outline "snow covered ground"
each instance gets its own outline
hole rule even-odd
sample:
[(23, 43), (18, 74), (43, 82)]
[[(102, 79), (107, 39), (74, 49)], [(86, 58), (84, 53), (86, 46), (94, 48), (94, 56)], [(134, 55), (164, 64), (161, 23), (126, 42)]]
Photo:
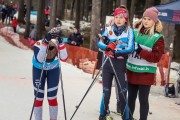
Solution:
[[(0, 119), (2, 120), (6, 119), (7, 120), (28, 120), (30, 116), (31, 111), (34, 98), (33, 94), (32, 77), (32, 65), (31, 60), (33, 53), (31, 50), (27, 50), (21, 49), (11, 45), (4, 40), (4, 38), (0, 37), (0, 53), (1, 57), (0, 68), (0, 93), (1, 97), (0, 104)], [(66, 104), (67, 116), (68, 120), (69, 120), (75, 109), (75, 106), (79, 103), (86, 91), (92, 81), (92, 75), (85, 73), (71, 65), (66, 63), (62, 63), (62, 70), (64, 86)], [(151, 93), (150, 98), (150, 110), (152, 113), (148, 118), (148, 120), (180, 120), (180, 105), (176, 105), (175, 102), (180, 102), (179, 98), (167, 98), (161, 95), (157, 94)], [(102, 85), (97, 82), (92, 88), (83, 102), (80, 107), (73, 119), (74, 120), (97, 120), (99, 115), (99, 106), (101, 98)], [(59, 86), (58, 98), (59, 106), (59, 115), (58, 120), (64, 120), (63, 108), (62, 101), (61, 87)], [(113, 87), (111, 99), (110, 104), (110, 110), (116, 111), (116, 99), (114, 87)], [(49, 120), (47, 98), (45, 97), (44, 101), (44, 105), (43, 120)], [(139, 104), (137, 99), (137, 107), (135, 113), (135, 118), (139, 118)], [(111, 113), (112, 117), (116, 120), (120, 120), (120, 117)]]

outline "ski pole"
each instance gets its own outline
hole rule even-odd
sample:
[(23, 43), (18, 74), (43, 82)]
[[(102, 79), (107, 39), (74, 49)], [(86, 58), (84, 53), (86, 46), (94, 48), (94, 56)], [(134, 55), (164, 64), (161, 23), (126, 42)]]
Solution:
[[(62, 71), (60, 66), (60, 79), (61, 83), (62, 97), (63, 101), (64, 113), (65, 120), (67, 120), (66, 111), (65, 101), (64, 92), (63, 84), (62, 75)], [(58, 54), (59, 58), (59, 65), (60, 63), (60, 53)], [(59, 51), (58, 50), (58, 52), (59, 52)]]
[(102, 68), (106, 62), (108, 58), (106, 58), (100, 68), (100, 69), (95, 77), (87, 90), (85, 94), (78, 105), (77, 104), (76, 109), (70, 119), (71, 120), (72, 120), (72, 119), (79, 108), (84, 99), (94, 84), (99, 76), (100, 72)]
[(34, 101), (33, 106), (31, 111), (30, 120), (32, 119), (32, 115), (34, 110), (35, 100), (36, 102), (37, 96), (39, 91), (40, 85), (41, 82), (44, 69), (44, 68), (46, 61), (47, 56), (49, 48), (49, 43), (46, 50), (46, 53), (44, 58), (43, 65), (41, 71), (39, 83), (37, 88), (37, 92), (36, 90)]
[[(116, 80), (115, 78), (116, 82), (117, 81), (116, 83), (118, 83), (119, 87), (121, 90), (122, 91), (123, 91), (122, 87), (118, 79), (117, 74), (113, 65), (111, 58), (108, 56), (108, 58), (110, 62), (112, 68), (115, 75)], [(128, 107), (127, 100), (128, 100), (126, 95), (126, 98), (125, 96), (122, 92), (123, 97), (126, 102), (126, 104), (125, 109), (122, 115), (123, 116), (125, 111), (128, 113), (130, 113), (131, 115), (132, 117), (132, 115), (131, 111), (129, 109), (129, 105)], [(129, 119), (129, 115), (127, 114), (126, 115), (127, 118), (125, 119)], [(127, 92), (127, 94), (128, 94), (128, 93)], [(129, 111), (128, 112), (128, 110), (129, 110)]]

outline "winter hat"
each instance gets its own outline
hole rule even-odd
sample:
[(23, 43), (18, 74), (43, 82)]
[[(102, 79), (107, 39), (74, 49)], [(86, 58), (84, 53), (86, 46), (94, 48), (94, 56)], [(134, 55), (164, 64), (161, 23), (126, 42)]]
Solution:
[(154, 7), (153, 7), (146, 9), (144, 13), (143, 12), (143, 17), (148, 17), (152, 19), (155, 23), (158, 21), (158, 15), (159, 11)]
[(58, 46), (58, 40), (54, 39), (51, 39), (51, 40), (56, 46), (57, 48)]
[(128, 11), (126, 9), (122, 8), (116, 8), (114, 12), (114, 16), (120, 15), (120, 16), (124, 17), (127, 22), (128, 20)]

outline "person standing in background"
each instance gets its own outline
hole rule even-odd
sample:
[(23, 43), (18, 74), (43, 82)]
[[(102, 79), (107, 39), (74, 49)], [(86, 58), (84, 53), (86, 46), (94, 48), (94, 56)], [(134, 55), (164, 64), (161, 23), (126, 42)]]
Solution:
[(140, 105), (140, 120), (147, 120), (147, 118), (149, 110), (149, 103), (148, 98), (149, 100), (149, 94), (151, 86), (155, 83), (155, 80), (157, 65), (161, 57), (164, 52), (165, 45), (164, 44), (164, 38), (162, 34), (160, 33), (162, 30), (162, 26), (161, 22), (158, 18), (158, 10), (154, 7), (145, 10), (144, 14), (143, 12), (143, 17), (137, 22), (136, 22), (134, 31), (135, 39), (135, 51), (128, 58), (126, 67), (127, 67), (128, 90), (128, 101), (130, 112), (130, 120), (133, 120), (133, 114), (135, 109), (136, 99), (138, 94)]
[(18, 24), (18, 21), (15, 16), (12, 21), (12, 25), (14, 32), (15, 33), (16, 33), (16, 29)]

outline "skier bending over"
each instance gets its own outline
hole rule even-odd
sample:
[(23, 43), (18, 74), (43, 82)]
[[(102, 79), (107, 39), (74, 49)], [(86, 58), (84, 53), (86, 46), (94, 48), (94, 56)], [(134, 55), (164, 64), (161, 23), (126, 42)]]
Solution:
[[(109, 55), (109, 58), (104, 65), (103, 68), (102, 74), (103, 92), (100, 108), (100, 113), (99, 120), (105, 120), (110, 118), (107, 111), (109, 106), (109, 101), (111, 93), (111, 89), (113, 77), (117, 75), (116, 82), (118, 87), (118, 91), (120, 103), (119, 107), (121, 111), (122, 115), (122, 119), (124, 120), (126, 119), (125, 114), (125, 113), (129, 113), (124, 111), (126, 111), (127, 99), (126, 101), (127, 85), (125, 78), (126, 67), (126, 63), (128, 56), (134, 49), (134, 37), (133, 30), (130, 28), (129, 23), (128, 16), (128, 12), (126, 9), (122, 8), (117, 8), (114, 12), (114, 22), (115, 22), (112, 26), (108, 27), (107, 27), (102, 35), (105, 40), (103, 41), (100, 40), (98, 43), (98, 47), (103, 50), (104, 50), (107, 58)], [(110, 60), (111, 60), (113, 65), (111, 66)], [(113, 69), (113, 67), (115, 69), (115, 73)]]
[[(37, 99), (35, 101), (34, 108), (34, 112), (35, 120), (42, 120), (42, 108), (44, 96), (44, 92), (45, 80), (47, 77), (47, 95), (49, 106), (49, 108), (50, 120), (57, 120), (58, 110), (57, 94), (59, 81), (60, 73), (60, 64), (58, 56), (59, 55), (61, 61), (66, 61), (68, 56), (67, 53), (65, 45), (61, 42), (62, 40), (61, 32), (58, 32), (58, 29), (54, 28), (44, 36), (46, 37), (44, 38), (46, 39), (37, 41), (34, 46), (34, 55), (32, 60), (33, 64), (33, 78), (34, 92), (35, 96), (38, 88), (38, 85), (40, 85), (39, 90), (37, 95)], [(48, 47), (49, 44), (49, 48), (47, 54), (47, 58), (46, 55), (46, 50)], [(42, 78), (41, 75), (41, 70), (42, 72)], [(44, 64), (44, 68), (43, 66)]]

